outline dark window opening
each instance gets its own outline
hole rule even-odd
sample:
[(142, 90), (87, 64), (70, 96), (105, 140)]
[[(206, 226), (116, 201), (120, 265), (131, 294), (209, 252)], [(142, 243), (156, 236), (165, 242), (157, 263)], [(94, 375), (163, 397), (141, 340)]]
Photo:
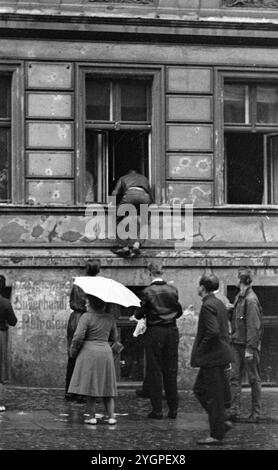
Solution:
[(86, 135), (86, 189), (85, 202), (107, 202), (107, 196), (111, 194), (119, 177), (127, 173), (130, 169), (134, 168), (148, 177), (149, 175), (148, 167), (149, 163), (148, 153), (149, 143), (149, 132), (138, 130), (116, 131), (99, 131), (87, 130)]
[(262, 204), (264, 196), (264, 143), (262, 134), (233, 132), (225, 134), (227, 178), (227, 200), (228, 204)]

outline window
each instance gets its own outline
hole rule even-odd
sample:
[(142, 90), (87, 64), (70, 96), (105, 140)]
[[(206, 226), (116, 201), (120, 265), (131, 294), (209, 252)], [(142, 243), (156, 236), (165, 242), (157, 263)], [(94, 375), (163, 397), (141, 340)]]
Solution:
[(10, 169), (11, 155), (11, 75), (2, 73), (0, 75), (0, 202), (9, 202), (11, 195), (11, 190), (10, 186), (11, 180), (10, 174), (11, 168)]
[(150, 163), (151, 117), (151, 77), (144, 77), (132, 78), (123, 76), (117, 77), (98, 76), (87, 74), (85, 80), (85, 86), (86, 102), (85, 107), (86, 157), (85, 202), (107, 202), (107, 198), (112, 192), (119, 177), (127, 173), (129, 169), (134, 167), (150, 178)]
[(227, 77), (224, 81), (224, 139), (226, 167), (226, 203), (231, 204), (278, 204), (278, 82), (263, 80), (232, 80)]

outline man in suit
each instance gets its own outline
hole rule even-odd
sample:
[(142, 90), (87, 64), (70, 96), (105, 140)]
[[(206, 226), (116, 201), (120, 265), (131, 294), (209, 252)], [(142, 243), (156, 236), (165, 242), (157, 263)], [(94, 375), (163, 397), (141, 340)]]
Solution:
[(228, 315), (224, 303), (214, 295), (215, 287), (218, 283), (218, 279), (214, 274), (203, 275), (199, 282), (198, 293), (202, 300), (202, 305), (199, 317), (197, 333), (192, 351), (191, 360), (191, 367), (200, 367), (194, 387), (194, 394), (208, 414), (210, 429), (210, 436), (205, 439), (197, 441), (199, 445), (210, 445), (221, 444), (225, 434), (233, 425), (228, 421), (225, 421), (225, 369), (233, 359), (233, 355), (231, 347), (229, 343), (228, 326)]
[(176, 319), (182, 315), (182, 308), (178, 300), (178, 290), (172, 285), (167, 284), (162, 278), (163, 272), (162, 267), (157, 264), (150, 264), (148, 267), (151, 278), (151, 284), (143, 290), (141, 308), (134, 316), (138, 319), (145, 317), (146, 319), (147, 329), (145, 335), (145, 343), (147, 367), (147, 373), (149, 380), (149, 390), (152, 410), (147, 417), (157, 419), (163, 419), (162, 406), (162, 393), (164, 384), (166, 398), (169, 410), (168, 417), (172, 419), (176, 419), (178, 406), (177, 381), (179, 332), (176, 323)]
[(17, 318), (16, 317), (10, 301), (2, 296), (5, 290), (6, 286), (5, 276), (0, 275), (0, 412), (2, 412), (6, 409), (3, 403), (4, 397), (4, 384), (8, 379), (8, 330), (9, 326), (15, 326), (17, 322)]

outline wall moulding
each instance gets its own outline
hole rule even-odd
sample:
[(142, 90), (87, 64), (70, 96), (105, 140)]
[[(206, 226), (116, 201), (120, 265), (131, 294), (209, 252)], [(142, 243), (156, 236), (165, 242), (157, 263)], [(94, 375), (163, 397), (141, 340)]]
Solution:
[(271, 8), (273, 9), (278, 8), (278, 0), (222, 0), (222, 6), (225, 7), (232, 7), (251, 8)]
[(154, 5), (156, 2), (156, 0), (88, 0), (89, 3), (109, 3), (124, 4), (128, 4), (149, 5)]

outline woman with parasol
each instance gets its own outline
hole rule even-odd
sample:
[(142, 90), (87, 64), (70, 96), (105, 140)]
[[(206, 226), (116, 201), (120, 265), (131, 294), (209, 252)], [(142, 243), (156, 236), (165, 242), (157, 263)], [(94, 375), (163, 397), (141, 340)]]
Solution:
[[(121, 284), (111, 279), (100, 277), (82, 277), (76, 278), (74, 283), (83, 289), (87, 295), (88, 303), (88, 311), (81, 316), (76, 330), (73, 337), (70, 349), (70, 354), (73, 358), (77, 357), (75, 366), (69, 388), (69, 392), (87, 397), (88, 412), (90, 416), (84, 423), (94, 425), (98, 423), (95, 415), (96, 398), (102, 398), (108, 414), (108, 424), (112, 425), (116, 424), (115, 414), (114, 410), (115, 406), (114, 399), (117, 394), (116, 375), (112, 350), (109, 344), (109, 340), (110, 334), (116, 331), (114, 315), (106, 307), (106, 303), (115, 303), (126, 306), (134, 305), (139, 307), (140, 301), (131, 291)], [(118, 339), (113, 337), (115, 343)]]

